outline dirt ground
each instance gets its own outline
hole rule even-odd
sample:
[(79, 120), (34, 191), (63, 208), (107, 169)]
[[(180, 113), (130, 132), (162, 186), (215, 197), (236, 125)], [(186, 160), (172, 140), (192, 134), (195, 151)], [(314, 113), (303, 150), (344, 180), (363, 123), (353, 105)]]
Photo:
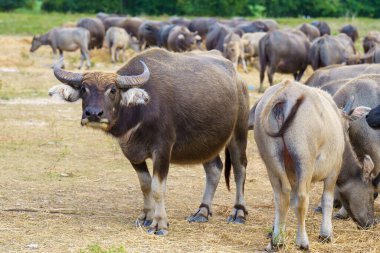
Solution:
[[(95, 245), (105, 249), (123, 246), (127, 252), (261, 252), (268, 242), (266, 235), (271, 228), (274, 217), (274, 207), (272, 191), (264, 165), (259, 156), (251, 131), (249, 135), (247, 179), (245, 193), (249, 214), (246, 225), (226, 225), (226, 219), (232, 208), (235, 190), (228, 192), (223, 178), (218, 186), (213, 207), (214, 215), (207, 224), (190, 224), (184, 219), (200, 205), (205, 178), (202, 166), (183, 166), (171, 165), (167, 185), (166, 204), (170, 225), (170, 234), (166, 237), (148, 236), (142, 228), (136, 228), (134, 223), (142, 207), (142, 197), (137, 177), (132, 167), (122, 154), (116, 140), (98, 131), (80, 127), (81, 103), (66, 103), (48, 98), (46, 93), (49, 87), (58, 83), (50, 68), (53, 58), (50, 49), (42, 48), (33, 54), (28, 53), (31, 37), (1, 36), (0, 41), (0, 139), (0, 252), (93, 252), (90, 247)], [(313, 252), (380, 252), (380, 227), (365, 231), (357, 230), (353, 221), (333, 221), (334, 237), (332, 244), (318, 243), (318, 237), (321, 215), (313, 212), (321, 195), (321, 183), (313, 185), (307, 221), (307, 230)], [(99, 50), (91, 53), (94, 64), (93, 70), (116, 71), (122, 64), (111, 65), (106, 50)], [(287, 245), (283, 252), (296, 252), (295, 242), (296, 220), (293, 210), (290, 210), (287, 225)], [(259, 79), (257, 70), (251, 68), (249, 74), (242, 74), (247, 83), (257, 88)], [(67, 55), (66, 67), (73, 70), (79, 63), (79, 52)], [(261, 95), (251, 90), (251, 105)], [(275, 74), (275, 80), (293, 77)], [(380, 204), (378, 200), (375, 207), (379, 216)], [(312, 73), (308, 70), (303, 80)]]

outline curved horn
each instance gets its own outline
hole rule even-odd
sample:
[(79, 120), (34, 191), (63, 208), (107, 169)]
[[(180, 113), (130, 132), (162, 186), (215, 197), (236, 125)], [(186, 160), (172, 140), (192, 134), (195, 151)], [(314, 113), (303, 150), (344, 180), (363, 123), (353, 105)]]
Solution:
[(59, 81), (73, 87), (74, 88), (79, 88), (83, 79), (83, 75), (79, 73), (76, 73), (63, 70), (61, 67), (63, 64), (63, 58), (61, 58), (54, 64), (53, 68), (54, 70), (54, 74)]
[(353, 97), (352, 95), (349, 100), (346, 104), (343, 109), (343, 112), (348, 115), (349, 115), (350, 112), (353, 106), (355, 99), (354, 95)]
[(118, 84), (120, 88), (130, 88), (139, 87), (146, 83), (149, 80), (150, 76), (150, 72), (146, 64), (142, 61), (140, 61), (144, 68), (144, 70), (142, 74), (133, 76), (123, 76), (119, 75), (117, 78), (117, 84)]

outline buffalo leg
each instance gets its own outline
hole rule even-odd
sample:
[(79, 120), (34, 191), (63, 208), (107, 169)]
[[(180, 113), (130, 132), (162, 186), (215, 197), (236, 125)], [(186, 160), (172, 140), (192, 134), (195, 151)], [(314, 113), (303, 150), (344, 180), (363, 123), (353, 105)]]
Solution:
[(166, 212), (165, 207), (165, 203), (164, 199), (166, 190), (166, 182), (169, 166), (170, 156), (169, 158), (170, 151), (166, 152), (163, 154), (158, 151), (153, 152), (153, 174), (151, 186), (154, 202), (155, 200), (155, 209), (154, 214), (153, 221), (148, 232), (149, 234), (164, 235), (168, 234), (168, 221)]
[(207, 222), (209, 216), (212, 216), (212, 212), (211, 207), (212, 207), (212, 203), (216, 189), (220, 179), (221, 174), (223, 167), (223, 163), (218, 155), (216, 158), (209, 162), (203, 164), (204, 169), (206, 174), (206, 184), (201, 205), (195, 213), (186, 219), (190, 222)]
[(246, 60), (242, 57), (241, 59), (243, 67), (244, 72), (247, 73), (248, 73), (247, 64), (246, 65)]
[(144, 204), (143, 209), (141, 214), (138, 218), (137, 222), (143, 226), (149, 226), (152, 224), (154, 212), (154, 202), (152, 193), (151, 189), (151, 185), (152, 179), (148, 169), (147, 166), (146, 162), (144, 162), (140, 164), (132, 164), (138, 176), (142, 193), (143, 193), (144, 200)]
[(300, 81), (306, 69), (306, 67), (302, 69), (298, 72), (298, 74), (296, 80), (296, 81)]
[(84, 59), (84, 53), (81, 49), (81, 56), (80, 67), (79, 65), (78, 69), (81, 69), (83, 65)]
[(263, 82), (265, 77), (265, 72), (266, 68), (264, 66), (260, 66), (260, 85), (259, 92), (264, 92)]
[(330, 175), (329, 177), (324, 180), (324, 186), (322, 198), (322, 222), (320, 230), (320, 236), (319, 234), (320, 239), (324, 242), (328, 242), (332, 240), (333, 233), (332, 230), (332, 216), (334, 200), (334, 189), (337, 177), (337, 175)]
[(273, 66), (269, 66), (268, 69), (267, 73), (270, 86), (274, 85), (273, 84), (273, 78), (275, 71), (276, 73), (276, 68)]
[(112, 63), (115, 63), (116, 61), (116, 48), (117, 47), (113, 46), (111, 48), (111, 55)]

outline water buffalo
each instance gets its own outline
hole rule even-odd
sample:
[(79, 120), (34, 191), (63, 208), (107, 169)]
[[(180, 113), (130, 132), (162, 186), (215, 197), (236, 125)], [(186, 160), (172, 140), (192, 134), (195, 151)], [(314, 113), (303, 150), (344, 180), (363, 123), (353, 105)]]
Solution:
[(333, 237), (331, 220), (333, 208), (334, 188), (336, 184), (342, 197), (343, 204), (349, 211), (355, 222), (363, 227), (371, 226), (374, 222), (374, 213), (373, 186), (368, 180), (367, 174), (362, 172), (372, 172), (374, 165), (370, 156), (366, 155), (361, 166), (353, 151), (346, 133), (348, 121), (343, 117), (329, 94), (316, 88), (309, 87), (297, 82), (285, 81), (268, 89), (255, 107), (250, 111), (250, 121), (254, 130), (254, 137), (261, 156), (267, 168), (268, 175), (275, 195), (275, 222), (269, 250), (282, 246), (285, 239), (285, 226), (287, 213), (291, 199), (294, 204), (298, 223), (296, 243), (301, 249), (309, 249), (309, 242), (305, 227), (305, 220), (308, 207), (311, 182), (323, 181), (324, 185), (322, 201), (323, 211), (322, 223), (319, 234), (322, 241), (330, 241)]
[(329, 26), (326, 22), (320, 21), (315, 21), (310, 24), (316, 27), (317, 27), (320, 32), (320, 36), (322, 36), (326, 34), (329, 35), (331, 34), (331, 30)]
[(124, 57), (125, 51), (128, 47), (132, 46), (132, 39), (130, 35), (123, 29), (118, 27), (110, 27), (112, 28), (108, 29), (106, 34), (105, 41), (105, 46), (109, 48), (112, 61), (114, 63), (119, 60), (119, 55), (121, 50), (122, 60), (124, 63), (125, 59)]
[(158, 46), (159, 44), (160, 38), (159, 33), (160, 29), (166, 24), (164, 22), (156, 21), (144, 21), (140, 26), (138, 30), (138, 39), (140, 42), (140, 48), (141, 50), (152, 46)]
[(373, 47), (366, 52), (368, 53), (366, 53), (360, 57), (361, 61), (364, 63), (380, 63), (380, 45)]
[(269, 31), (269, 27), (262, 21), (255, 21), (251, 22), (248, 22), (238, 25), (237, 28), (243, 30), (244, 33), (248, 33), (263, 32), (267, 32)]
[(138, 33), (140, 25), (142, 25), (144, 21), (143, 19), (135, 17), (127, 17), (121, 22), (119, 26), (124, 29), (125, 29), (127, 33), (136, 38), (138, 38)]
[(122, 23), (127, 19), (124, 17), (118, 17), (110, 16), (112, 17), (107, 17), (104, 19), (102, 21), (106, 31), (111, 27), (115, 26), (118, 27), (122, 27)]
[[(49, 93), (58, 95), (69, 101), (82, 100), (83, 111), (81, 125), (100, 129), (116, 138), (124, 154), (137, 172), (144, 198), (144, 209), (138, 220), (145, 226), (150, 226), (148, 232), (162, 235), (167, 233), (168, 223), (165, 206), (165, 197), (166, 181), (170, 163), (185, 164), (203, 163), (206, 174), (206, 185), (201, 205), (194, 214), (187, 219), (191, 222), (205, 222), (212, 213), (212, 202), (223, 167), (219, 154), (225, 147), (226, 154), (225, 173), (227, 187), (232, 163), (235, 178), (236, 188), (235, 206), (227, 221), (234, 222), (244, 222), (247, 213), (243, 194), (247, 162), (246, 154), (249, 102), (247, 87), (237, 74), (231, 62), (214, 52), (186, 53), (173, 53), (156, 47), (145, 51), (134, 57), (116, 73), (106, 73), (98, 72), (79, 74), (62, 70), (57, 63), (54, 68), (54, 75), (65, 84), (53, 87)], [(153, 163), (153, 174), (151, 177), (145, 161), (151, 157)]]
[(194, 33), (189, 31), (187, 27), (178, 25), (169, 30), (170, 31), (168, 36), (167, 45), (169, 50), (171, 51), (178, 52), (182, 52), (189, 51), (197, 46), (201, 46), (199, 44), (201, 40), (201, 38), (195, 31)]
[(355, 41), (359, 38), (359, 34), (358, 31), (356, 27), (350, 24), (349, 24), (347, 25), (346, 25), (341, 28), (340, 28), (339, 32), (342, 33), (346, 34), (349, 38), (350, 37), (353, 42), (357, 42)]
[(225, 36), (223, 44), (223, 56), (232, 61), (236, 69), (239, 62), (241, 62), (243, 66), (244, 71), (247, 73), (248, 71), (246, 65), (244, 54), (244, 45), (242, 39), (236, 34), (232, 32), (231, 32)]
[(380, 46), (380, 32), (374, 31), (372, 31), (368, 33), (363, 40), (362, 45), (363, 45), (364, 53), (366, 53), (372, 48), (378, 46)]
[(183, 17), (173, 17), (169, 19), (168, 22), (175, 25), (179, 25), (184, 26), (188, 28), (191, 22), (192, 21), (188, 19)]
[(343, 63), (348, 64), (356, 63), (360, 60), (356, 53), (354, 45), (351, 39), (347, 35), (342, 33), (336, 36), (326, 35), (319, 38), (315, 39), (311, 45), (309, 53), (309, 60), (313, 70), (335, 64), (339, 64)]
[(215, 49), (221, 51), (219, 52), (223, 52), (224, 48), (224, 39), (229, 33), (233, 33), (233, 29), (225, 25), (218, 23), (214, 23), (216, 24), (211, 25), (206, 36), (206, 49), (209, 50)]
[(380, 105), (377, 105), (376, 107), (369, 111), (369, 112), (366, 116), (366, 120), (369, 126), (374, 129), (379, 130), (380, 128)]
[(77, 27), (81, 27), (86, 29), (89, 30), (91, 38), (90, 40), (89, 47), (90, 50), (96, 48), (100, 49), (103, 45), (103, 42), (105, 34), (105, 29), (103, 24), (101, 20), (97, 18), (81, 18), (77, 23)]
[(243, 42), (244, 46), (245, 59), (248, 60), (252, 60), (252, 58), (259, 56), (259, 40), (267, 34), (264, 32), (258, 32), (256, 33), (245, 33), (242, 37)]
[(86, 29), (78, 27), (79, 28), (55, 28), (51, 30), (47, 33), (39, 36), (34, 36), (32, 41), (32, 45), (30, 49), (30, 53), (36, 51), (39, 47), (43, 45), (47, 45), (51, 46), (54, 55), (57, 55), (57, 51), (58, 49), (61, 58), (63, 58), (63, 51), (75, 51), (80, 48), (81, 54), (81, 62), (79, 68), (80, 70), (82, 67), (85, 59), (87, 68), (91, 68), (90, 59), (88, 47), (90, 40), (90, 32)]
[(267, 67), (268, 67), (267, 73), (270, 85), (273, 85), (273, 76), (275, 72), (286, 73), (292, 73), (296, 81), (300, 80), (308, 64), (308, 56), (310, 44), (307, 37), (299, 30), (289, 30), (285, 31), (277, 30), (267, 34), (260, 40), (259, 45), (260, 71), (260, 87), (259, 91), (263, 93), (263, 88), (264, 74)]
[(279, 30), (277, 29), (279, 29), (279, 26), (277, 22), (275, 21), (277, 20), (271, 19), (259, 19), (261, 20), (257, 20), (262, 22), (268, 27), (269, 31)]
[(376, 64), (362, 64), (358, 65), (347, 66), (337, 65), (333, 65), (320, 69), (319, 69), (312, 74), (304, 84), (315, 87), (319, 87), (332, 81), (335, 80), (351, 78), (364, 74), (380, 74), (380, 65)]
[(188, 27), (190, 31), (195, 32), (197, 31), (200, 36), (204, 39), (209, 31), (209, 27), (214, 24), (218, 22), (217, 21), (215, 18), (199, 17), (200, 18), (196, 18), (191, 21)]
[(309, 24), (305, 23), (301, 25), (297, 28), (301, 31), (307, 36), (310, 42), (312, 42), (321, 35), (318, 28)]

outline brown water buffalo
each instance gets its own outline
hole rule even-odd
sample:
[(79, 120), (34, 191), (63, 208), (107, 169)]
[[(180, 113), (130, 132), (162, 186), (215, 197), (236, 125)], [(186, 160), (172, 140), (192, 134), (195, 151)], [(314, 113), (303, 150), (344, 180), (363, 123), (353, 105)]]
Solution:
[(346, 25), (341, 28), (340, 28), (339, 32), (342, 33), (346, 34), (349, 38), (350, 37), (353, 42), (357, 42), (355, 41), (359, 38), (359, 34), (358, 31), (356, 27), (350, 24), (349, 24), (347, 25)]
[(329, 26), (326, 22), (322, 21), (315, 21), (310, 24), (316, 27), (317, 27), (320, 32), (320, 36), (322, 36), (326, 34), (329, 35), (331, 34), (331, 30)]
[(138, 35), (139, 27), (143, 24), (144, 20), (140, 18), (134, 17), (126, 17), (118, 26), (126, 30), (127, 33), (136, 38), (138, 38)]
[(245, 59), (247, 60), (251, 60), (252, 62), (252, 58), (259, 56), (259, 41), (267, 34), (264, 32), (259, 32), (255, 33), (245, 33), (242, 37), (243, 42), (244, 46)]
[(270, 85), (273, 85), (273, 76), (275, 72), (286, 73), (293, 73), (295, 80), (300, 80), (308, 64), (308, 56), (310, 44), (307, 37), (299, 30), (278, 30), (269, 33), (262, 38), (259, 43), (260, 73), (260, 87), (259, 91), (263, 93), (263, 87), (264, 75), (266, 68)]
[(309, 52), (309, 60), (313, 70), (331, 65), (345, 63), (356, 63), (360, 60), (356, 53), (354, 45), (351, 39), (347, 35), (342, 33), (336, 36), (326, 35), (319, 38), (315, 39), (311, 45)]
[(168, 22), (175, 25), (179, 25), (184, 26), (188, 28), (191, 22), (191, 20), (183, 17), (173, 17), (169, 19)]
[(184, 26), (181, 26), (177, 25), (171, 29), (168, 35), (167, 44), (169, 50), (171, 51), (178, 52), (182, 52), (189, 51), (194, 48), (200, 43), (197, 42), (201, 41), (201, 37), (196, 33), (198, 32), (190, 32), (188, 28)]
[(368, 33), (363, 40), (362, 44), (363, 46), (364, 52), (366, 53), (372, 48), (378, 46), (380, 46), (380, 32), (374, 31), (372, 31)]
[(126, 17), (118, 17), (110, 16), (112, 17), (107, 17), (104, 19), (102, 21), (106, 31), (111, 27), (113, 26), (122, 27), (122, 23), (125, 21)]
[(262, 21), (254, 21), (252, 22), (248, 22), (238, 25), (236, 28), (243, 30), (244, 33), (264, 32), (265, 32), (269, 31), (269, 27)]
[(279, 26), (276, 20), (272, 19), (259, 19), (261, 20), (257, 20), (262, 22), (268, 27), (269, 31), (271, 31), (278, 30), (279, 28)]
[[(165, 205), (166, 182), (170, 163), (185, 164), (203, 163), (206, 174), (206, 186), (201, 204), (195, 213), (187, 219), (191, 222), (205, 222), (212, 213), (212, 202), (223, 168), (219, 154), (225, 147), (226, 155), (225, 177), (228, 188), (231, 164), (235, 175), (236, 191), (235, 205), (227, 221), (234, 222), (244, 222), (247, 213), (243, 194), (247, 162), (246, 154), (249, 101), (247, 88), (236, 72), (231, 62), (214, 52), (182, 53), (173, 53), (163, 49), (155, 48), (145, 51), (134, 57), (123, 67), (115, 73), (94, 72), (81, 74), (64, 71), (57, 64), (54, 68), (54, 75), (65, 84), (53, 87), (49, 93), (58, 95), (69, 101), (82, 100), (83, 113), (81, 121), (82, 125), (100, 129), (116, 138), (124, 154), (137, 172), (144, 198), (144, 208), (138, 219), (144, 226), (150, 226), (148, 232), (163, 235), (167, 234), (168, 222)], [(150, 175), (146, 162), (150, 158), (153, 162), (153, 176)]]
[(219, 23), (215, 23), (209, 27), (209, 30), (206, 36), (206, 49), (209, 50), (215, 49), (221, 51), (219, 52), (223, 52), (224, 46), (224, 39), (229, 33), (233, 33), (233, 29), (225, 25)]
[(333, 65), (320, 69), (319, 69), (312, 74), (304, 84), (315, 87), (320, 87), (332, 81), (342, 79), (353, 78), (363, 74), (380, 74), (380, 65), (376, 64), (362, 64), (358, 65), (347, 66), (337, 65)]
[(312, 182), (323, 181), (324, 185), (322, 201), (323, 218), (319, 234), (321, 240), (330, 241), (333, 237), (331, 220), (332, 216), (335, 184), (337, 185), (344, 206), (349, 209), (350, 215), (359, 226), (367, 228), (374, 223), (374, 201), (373, 196), (374, 190), (367, 173), (373, 171), (374, 165), (370, 156), (366, 155), (361, 165), (352, 149), (347, 133), (348, 121), (343, 117), (329, 94), (316, 88), (309, 87), (297, 82), (285, 81), (268, 89), (255, 107), (250, 111), (250, 117), (254, 130), (254, 137), (261, 156), (267, 168), (268, 175), (275, 195), (275, 222), (269, 250), (277, 248), (284, 244), (285, 238), (285, 226), (287, 213), (291, 200), (295, 208), (298, 225), (296, 244), (302, 249), (309, 249), (309, 242), (305, 227), (305, 222), (309, 201), (309, 195)]
[(318, 28), (309, 24), (305, 23), (301, 25), (297, 28), (301, 31), (307, 36), (310, 42), (312, 42), (321, 35)]
[(236, 69), (239, 62), (241, 62), (243, 66), (244, 71), (247, 73), (248, 71), (246, 65), (244, 54), (244, 47), (243, 40), (236, 34), (232, 32), (227, 35), (226, 35), (224, 39), (223, 50), (223, 56), (230, 60), (234, 65)]
[(139, 26), (138, 33), (138, 39), (140, 43), (140, 50), (145, 49), (152, 46), (158, 46), (159, 44), (160, 38), (159, 33), (161, 28), (166, 24), (165, 22), (155, 21), (145, 21)]
[(103, 24), (101, 20), (97, 18), (81, 18), (77, 23), (77, 27), (81, 27), (87, 29), (90, 33), (90, 37), (91, 37), (89, 45), (89, 50), (96, 48), (100, 49), (103, 45), (103, 41), (105, 36), (105, 29)]

